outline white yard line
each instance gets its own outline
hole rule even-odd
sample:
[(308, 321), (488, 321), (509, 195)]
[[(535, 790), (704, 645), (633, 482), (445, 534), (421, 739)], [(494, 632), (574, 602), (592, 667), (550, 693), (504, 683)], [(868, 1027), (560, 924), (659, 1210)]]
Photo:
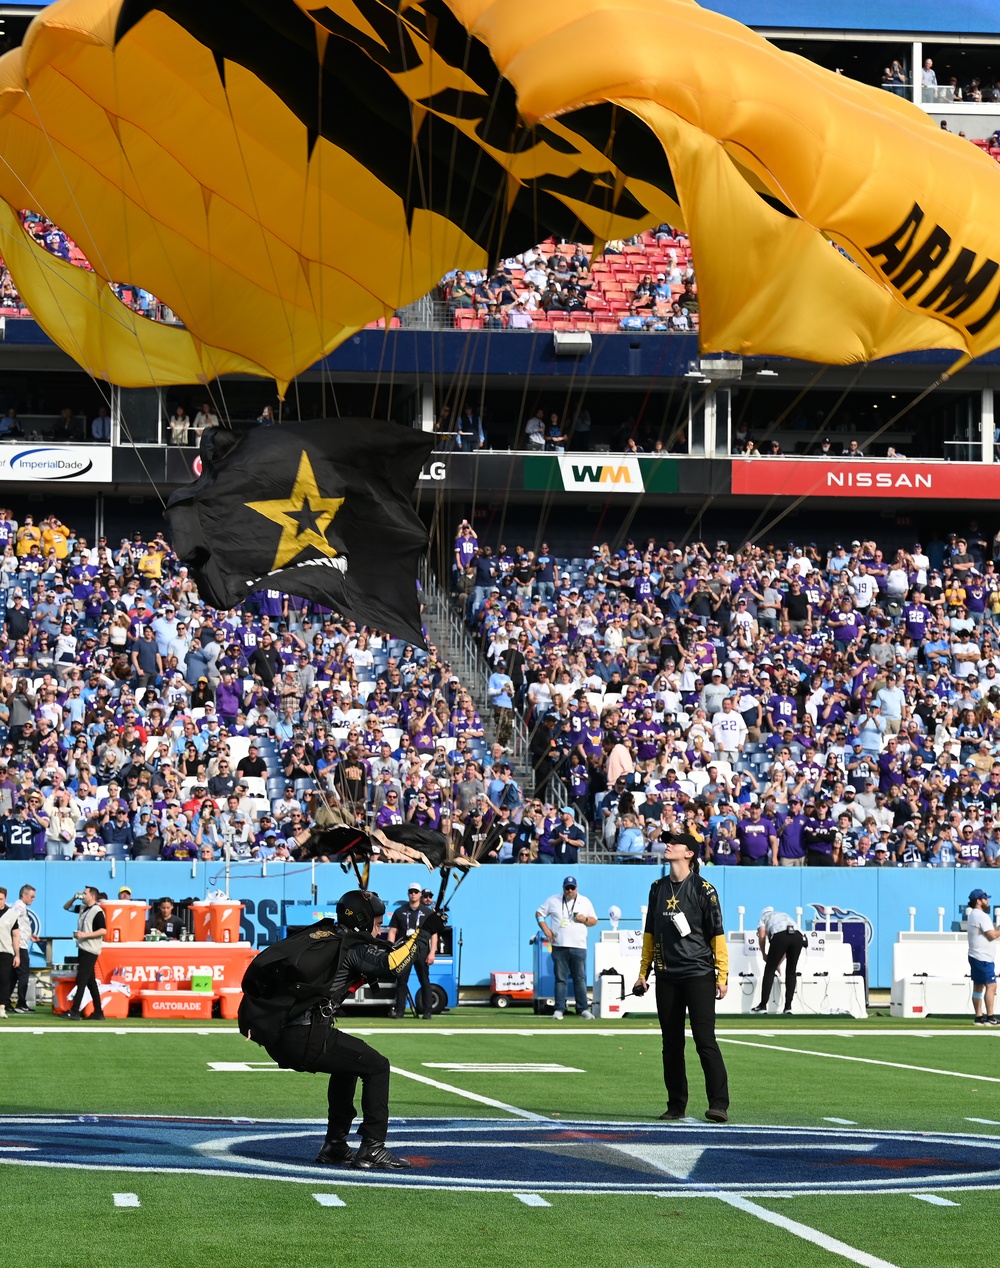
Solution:
[[(463, 1062), (423, 1062), (422, 1066), (457, 1073), (478, 1073), (483, 1074), (516, 1073), (551, 1074), (586, 1073), (581, 1068), (569, 1067), (554, 1063), (541, 1063), (497, 1062), (485, 1063)], [(213, 1066), (220, 1063), (208, 1063)]]
[(837, 1125), (847, 1126), (850, 1125), (857, 1125), (857, 1121), (836, 1117), (824, 1117), (822, 1120)]
[(312, 1196), (317, 1203), (324, 1207), (333, 1208), (341, 1208), (347, 1205), (341, 1198), (334, 1194), (330, 1193), (314, 1193)]
[[(545, 1026), (522, 1028), (494, 1027), (447, 1027), (407, 1025), (381, 1026), (337, 1026), (341, 1032), (361, 1036), (396, 1035), (451, 1038), (462, 1035), (500, 1037), (635, 1037), (642, 1038), (661, 1034), (658, 1026), (629, 1027), (625, 1026), (567, 1025), (555, 1022)], [(982, 1041), (998, 1037), (993, 1028), (941, 1029), (870, 1028), (852, 1029), (818, 1027), (798, 1028), (789, 1026), (784, 1032), (789, 1038), (805, 1037), (842, 1038), (916, 1038), (955, 1037)], [(236, 1028), (197, 1029), (181, 1025), (169, 1025), (107, 1029), (88, 1023), (65, 1023), (41, 1028), (13, 1025), (0, 1028), (0, 1038), (17, 1035), (76, 1034), (150, 1035), (157, 1034), (183, 1034), (202, 1037), (235, 1036), (241, 1032)], [(716, 1030), (717, 1037), (744, 1036), (770, 1038), (776, 1035), (775, 1029), (737, 1028)]]
[(546, 1208), (551, 1207), (551, 1203), (547, 1201), (538, 1194), (523, 1193), (519, 1193), (514, 1195), (518, 1200), (528, 1207), (541, 1208)]
[(399, 1067), (391, 1066), (391, 1073), (445, 1091), (463, 1098), (501, 1110), (518, 1117), (538, 1122), (548, 1122), (553, 1121), (546, 1116), (522, 1109), (498, 1100), (442, 1082), (421, 1074), (405, 1070)]
[(932, 1194), (911, 1194), (916, 1199), (932, 1205), (943, 1207), (957, 1207), (961, 1205), (954, 1201)]
[(941, 1069), (826, 1052), (782, 1046), (782, 1045), (748, 1042), (724, 1037), (724, 1042), (741, 1046), (779, 1051), (789, 1053), (868, 1064), (924, 1073), (929, 1073), (978, 1081), (1000, 1083), (1000, 1077), (979, 1075), (952, 1070)]
[(118, 1208), (137, 1208), (141, 1206), (140, 1200), (136, 1194), (132, 1193), (114, 1193), (113, 1198), (114, 1206)]
[(795, 1235), (812, 1244), (866, 1268), (896, 1268), (890, 1262), (854, 1248), (809, 1226), (769, 1210), (743, 1197), (715, 1193), (719, 1200), (736, 1209), (755, 1216), (764, 1221)]
[(965, 1121), (971, 1122), (984, 1125), (1000, 1126), (1000, 1120), (990, 1120), (982, 1118), (971, 1117), (967, 1117)]

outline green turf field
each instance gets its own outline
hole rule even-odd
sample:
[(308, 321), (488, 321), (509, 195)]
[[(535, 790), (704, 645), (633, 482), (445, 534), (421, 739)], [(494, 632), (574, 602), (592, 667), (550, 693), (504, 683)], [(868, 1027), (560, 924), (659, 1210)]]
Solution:
[(406, 1184), (309, 1166), (322, 1133), (326, 1079), (277, 1070), (228, 1023), (65, 1025), (43, 1015), (8, 1021), (0, 1031), (0, 1153), (6, 1221), (31, 1265), (137, 1266), (395, 1264), (430, 1253), (450, 1265), (731, 1265), (966, 1265), (989, 1257), (1000, 1174), (1000, 1035), (963, 1023), (726, 1019), (718, 1025), (733, 1092), (730, 1126), (708, 1126), (698, 1058), (689, 1046), (690, 1120), (677, 1126), (654, 1122), (664, 1107), (659, 1037), (648, 1021), (556, 1023), (528, 1012), (462, 1009), (428, 1023), (349, 1019), (344, 1023), (386, 1053), (393, 1066), (393, 1136), (416, 1165)]

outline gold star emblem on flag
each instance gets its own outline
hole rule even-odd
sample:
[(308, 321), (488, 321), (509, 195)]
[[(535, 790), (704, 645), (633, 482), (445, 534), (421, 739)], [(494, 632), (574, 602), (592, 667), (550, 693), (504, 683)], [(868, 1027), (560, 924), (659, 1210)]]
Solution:
[(327, 540), (326, 533), (344, 502), (344, 498), (326, 498), (321, 495), (308, 453), (303, 450), (293, 488), (288, 498), (244, 503), (247, 507), (278, 525), (282, 530), (271, 571), (281, 569), (309, 547), (313, 547), (326, 557), (336, 557), (339, 553)]

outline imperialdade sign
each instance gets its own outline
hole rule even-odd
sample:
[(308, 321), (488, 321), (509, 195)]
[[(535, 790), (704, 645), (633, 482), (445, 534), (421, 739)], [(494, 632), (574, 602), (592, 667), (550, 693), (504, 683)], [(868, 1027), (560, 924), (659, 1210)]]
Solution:
[(736, 459), (732, 464), (731, 490), (733, 494), (799, 497), (806, 494), (815, 497), (890, 498), (894, 500), (935, 499), (1000, 500), (1000, 467), (975, 463), (930, 462), (915, 460), (884, 460), (880, 461), (762, 458)]
[(13, 445), (1, 444), (0, 449), (0, 480), (11, 482), (19, 481), (42, 482), (91, 483), (109, 484), (112, 479), (112, 453), (110, 445), (91, 445), (25, 444)]

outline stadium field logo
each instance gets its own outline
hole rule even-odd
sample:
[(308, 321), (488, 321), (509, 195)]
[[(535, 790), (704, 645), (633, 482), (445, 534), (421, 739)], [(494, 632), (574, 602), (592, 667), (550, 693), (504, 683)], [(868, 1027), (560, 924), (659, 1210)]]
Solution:
[(313, 1183), (323, 1177), (340, 1185), (398, 1185), (411, 1188), (464, 1191), (632, 1194), (845, 1194), (1000, 1188), (1000, 1137), (930, 1133), (680, 1124), (565, 1122), (518, 1122), (475, 1119), (422, 1119), (394, 1121), (391, 1148), (413, 1163), (406, 1173), (361, 1173), (312, 1165), (325, 1126), (317, 1121), (57, 1116), (0, 1117), (1, 1159), (11, 1165), (211, 1174)]

